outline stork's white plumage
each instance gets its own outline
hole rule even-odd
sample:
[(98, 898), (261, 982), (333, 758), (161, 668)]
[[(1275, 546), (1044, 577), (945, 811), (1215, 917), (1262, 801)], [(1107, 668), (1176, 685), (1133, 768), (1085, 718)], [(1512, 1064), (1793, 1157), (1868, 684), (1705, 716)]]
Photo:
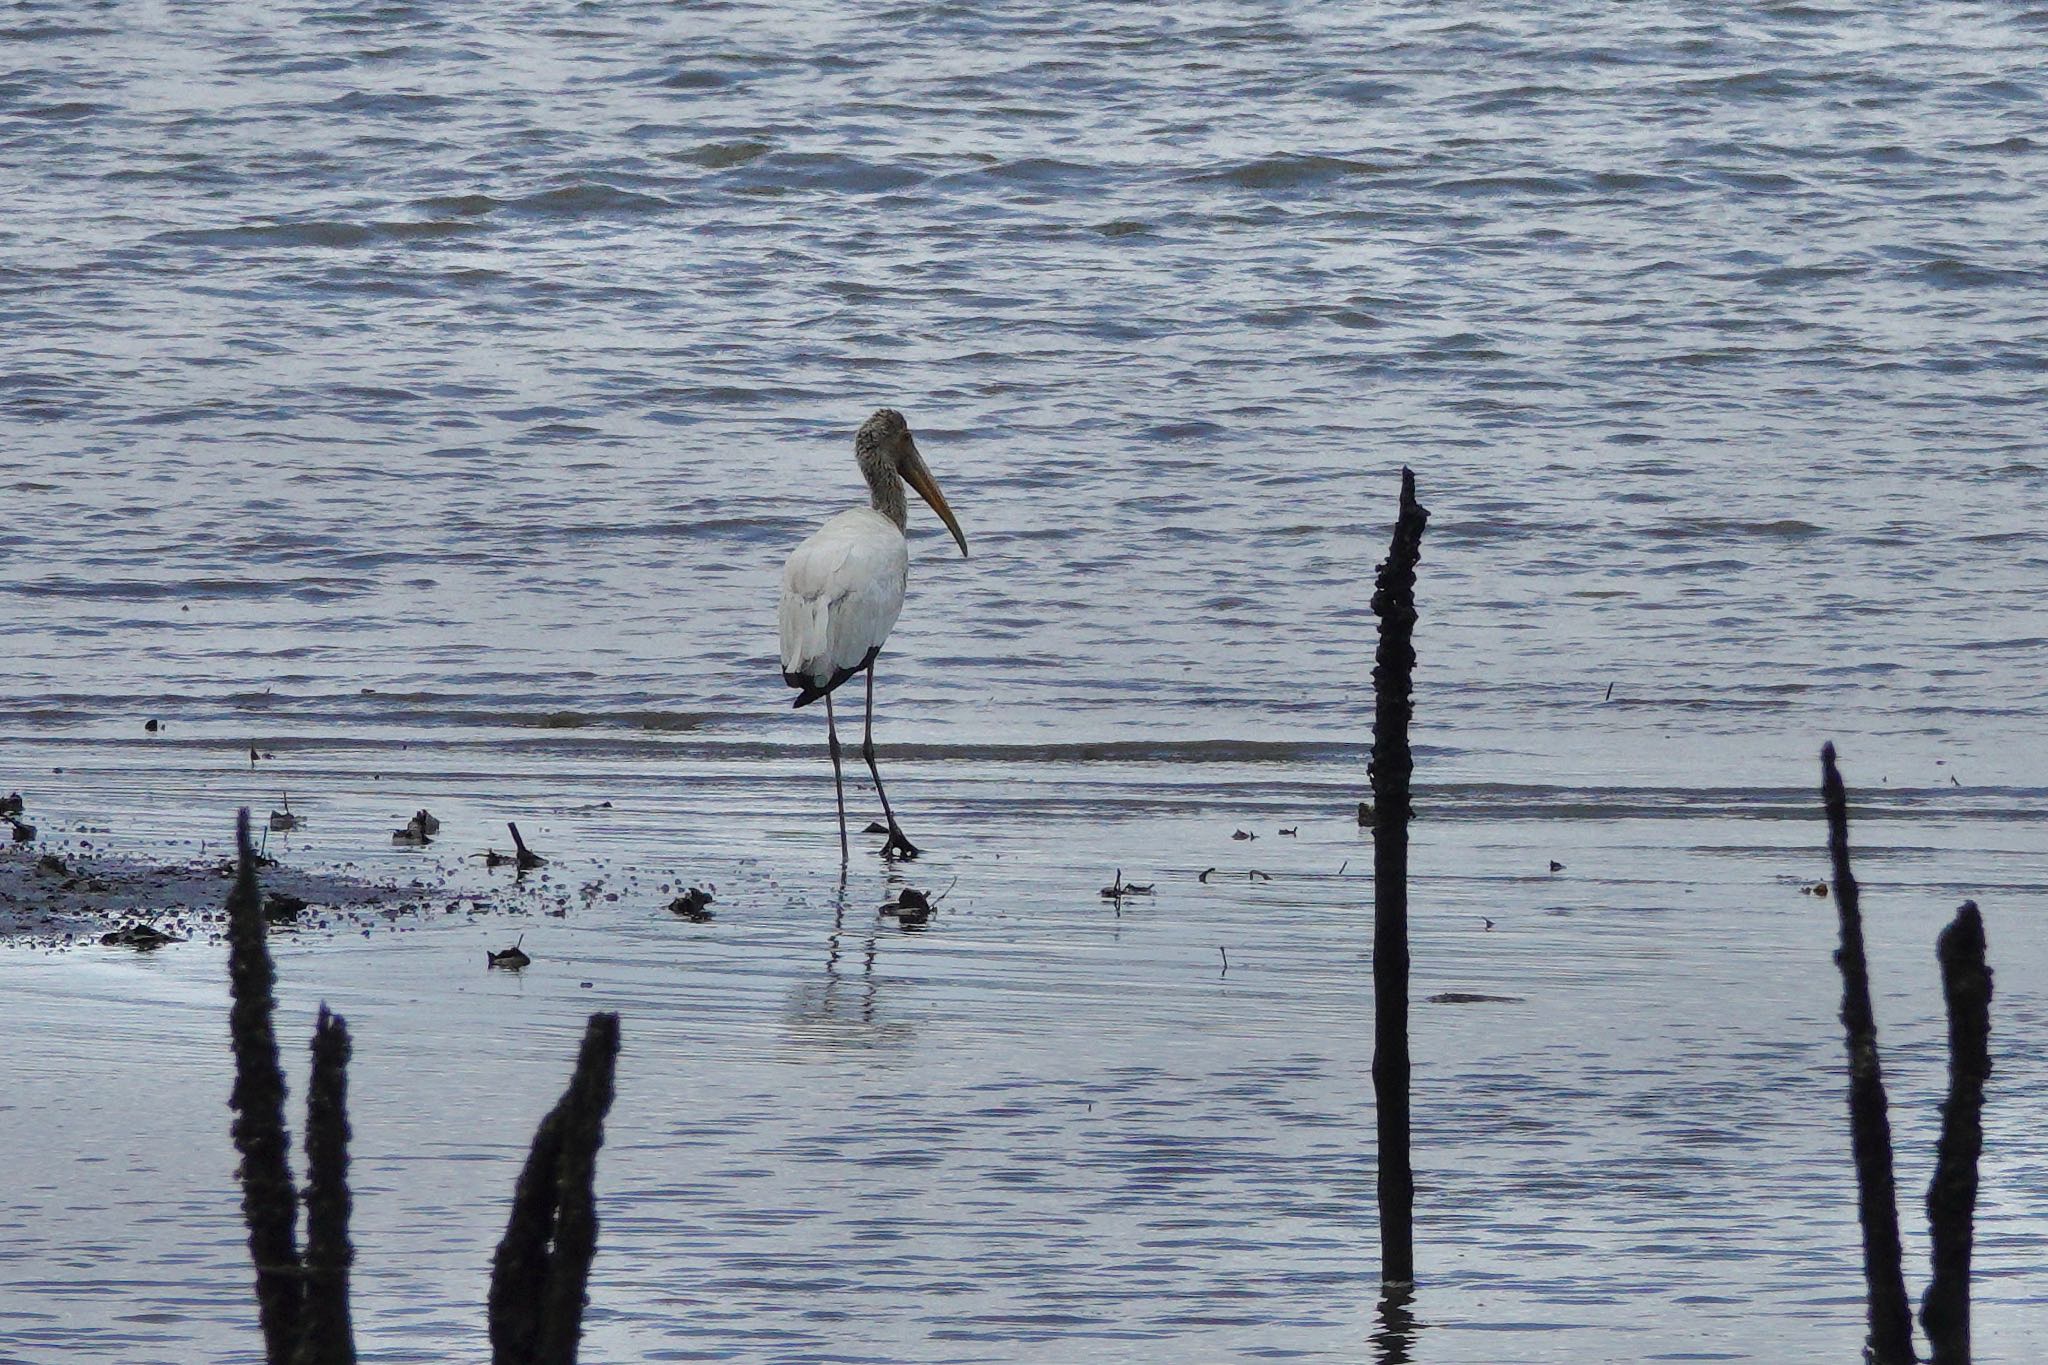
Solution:
[(805, 687), (795, 704), (801, 706), (865, 666), (870, 654), (885, 641), (901, 611), (907, 586), (908, 552), (905, 534), (883, 514), (870, 508), (854, 508), (833, 517), (794, 551), (785, 565), (780, 613), (783, 672), (791, 684)]
[(855, 438), (856, 457), (871, 491), (871, 507), (851, 509), (832, 518), (796, 548), (785, 565), (779, 614), (782, 667), (786, 683), (799, 689), (795, 707), (825, 698), (844, 858), (848, 851), (839, 747), (831, 695), (847, 681), (864, 670), (868, 675), (863, 750), (887, 819), (888, 839), (883, 852), (909, 857), (918, 852), (898, 826), (881, 783), (872, 740), (874, 662), (902, 608), (907, 585), (908, 551), (904, 533), (907, 523), (906, 480), (946, 523), (966, 556), (966, 540), (920, 453), (900, 412), (882, 408), (863, 424)]

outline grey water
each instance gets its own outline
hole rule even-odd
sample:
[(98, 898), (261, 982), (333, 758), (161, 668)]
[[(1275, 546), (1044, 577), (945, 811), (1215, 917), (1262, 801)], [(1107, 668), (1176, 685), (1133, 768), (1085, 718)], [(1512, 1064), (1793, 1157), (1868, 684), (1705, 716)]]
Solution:
[[(1928, 5), (167, 5), (13, 4), (0, 36), (0, 787), (28, 789), (58, 833), (153, 853), (220, 838), (234, 804), (306, 806), (306, 857), (405, 872), (385, 822), (431, 799), (465, 849), (520, 818), (613, 895), (513, 929), (463, 918), (287, 950), (287, 1010), (330, 998), (359, 1028), (360, 1318), (374, 1359), (478, 1358), (482, 1268), (521, 1137), (562, 1080), (582, 1010), (625, 1009), (627, 1043), (592, 1308), (592, 1356), (619, 1359), (1363, 1359), (1373, 1351), (1367, 845), (1350, 822), (1370, 741), (1371, 583), (1406, 464), (1432, 513), (1421, 577), (1417, 991), (1488, 990), (1517, 1004), (1417, 1007), (1424, 1275), (1414, 1360), (1850, 1359), (1861, 1337), (1825, 901), (1797, 898), (1820, 875), (1813, 755), (1831, 737), (1865, 803), (1882, 1026), (1901, 1057), (1901, 1176), (1911, 1232), (1941, 1071), (1932, 932), (1965, 894), (1985, 905), (1999, 980), (1978, 1319), (1983, 1359), (2030, 1361), (2047, 1350), (2048, 1147), (2040, 1135), (2043, 865), (2048, 344), (2048, 8)], [(10, 1036), (0, 1134), (19, 1167), (0, 1204), (0, 1360), (249, 1359), (255, 1351), (225, 1142), (218, 949), (193, 942), (151, 959), (0, 952), (0, 1016)], [(877, 731), (928, 882), (956, 889), (922, 936), (875, 924), (883, 874), (864, 856), (841, 893), (818, 718), (789, 711), (773, 645), (775, 576), (790, 545), (860, 494), (850, 435), (881, 404), (905, 411), (975, 550), (966, 561), (916, 508), (910, 600), (880, 666)], [(721, 919), (694, 936), (659, 918), (658, 881), (718, 879)], [(523, 981), (467, 976), (484, 947), (523, 928), (544, 953)], [(1115, 912), (1095, 895), (1115, 869), (1161, 881), (1157, 904)]]

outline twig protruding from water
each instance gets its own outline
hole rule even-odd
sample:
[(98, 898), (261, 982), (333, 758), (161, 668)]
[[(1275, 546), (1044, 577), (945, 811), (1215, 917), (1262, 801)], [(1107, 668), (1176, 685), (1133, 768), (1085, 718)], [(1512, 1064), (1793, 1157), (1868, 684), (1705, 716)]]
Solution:
[(542, 866), (547, 860), (543, 857), (531, 851), (525, 843), (515, 823), (508, 822), (508, 826), (516, 851), (517, 870), (524, 871)]
[(1913, 1365), (1912, 1316), (1904, 1284), (1887, 1098), (1881, 1071), (1861, 921), (1859, 887), (1850, 868), (1845, 789), (1837, 767), (1834, 746), (1828, 742), (1822, 749), (1822, 792), (1842, 943), (1835, 955), (1844, 983), (1841, 1017), (1847, 1040), (1852, 1147), (1857, 1174), (1859, 1219), (1863, 1234), (1868, 1323), (1868, 1353), (1873, 1365)]

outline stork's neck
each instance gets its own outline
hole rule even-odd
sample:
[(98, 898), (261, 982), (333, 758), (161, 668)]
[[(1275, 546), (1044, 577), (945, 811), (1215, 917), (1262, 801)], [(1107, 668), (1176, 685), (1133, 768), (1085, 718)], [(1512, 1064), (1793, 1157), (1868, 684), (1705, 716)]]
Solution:
[(904, 484), (892, 459), (878, 447), (856, 443), (857, 460), (871, 491), (871, 505), (876, 511), (889, 518), (902, 530), (907, 530), (907, 504)]

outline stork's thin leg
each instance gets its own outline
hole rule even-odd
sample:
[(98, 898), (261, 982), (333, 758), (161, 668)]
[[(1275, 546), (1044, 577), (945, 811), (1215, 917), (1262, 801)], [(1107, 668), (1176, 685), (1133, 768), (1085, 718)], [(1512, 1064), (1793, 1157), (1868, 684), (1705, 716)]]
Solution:
[(828, 743), (834, 774), (835, 790), (842, 847), (842, 868), (851, 857), (846, 824), (841, 766), (841, 747), (836, 732), (836, 726), (830, 693), (826, 693), (824, 697), (828, 722)]
[(889, 834), (882, 851), (885, 856), (895, 855), (910, 858), (917, 857), (920, 850), (908, 840), (896, 821), (886, 796), (876, 763), (874, 743), (872, 739), (874, 667), (871, 661), (867, 673), (866, 720), (863, 745), (863, 754), (872, 774), (889, 829)]

